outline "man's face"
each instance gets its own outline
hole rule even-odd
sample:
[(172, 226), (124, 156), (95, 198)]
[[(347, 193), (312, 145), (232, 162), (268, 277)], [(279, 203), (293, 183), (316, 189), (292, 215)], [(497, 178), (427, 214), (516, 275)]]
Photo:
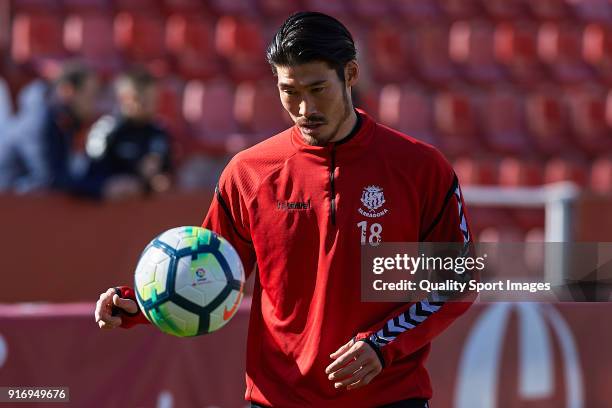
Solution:
[(149, 85), (144, 88), (139, 90), (132, 84), (127, 83), (119, 87), (117, 94), (121, 111), (124, 116), (131, 119), (141, 121), (149, 121), (153, 119), (156, 113), (157, 103), (157, 88), (154, 84)]
[(353, 110), (350, 92), (350, 87), (356, 82), (357, 72), (357, 66), (355, 62), (350, 62), (345, 69), (346, 82), (342, 82), (334, 69), (324, 62), (312, 62), (295, 66), (276, 66), (278, 87), (282, 104), (300, 130), (303, 138), (309, 145), (324, 145), (329, 142), (346, 135), (351, 130), (346, 128)]
[(99, 85), (97, 78), (93, 75), (90, 75), (79, 89), (74, 90), (74, 92), (71, 104), (74, 110), (82, 121), (89, 121), (96, 113), (96, 107)]

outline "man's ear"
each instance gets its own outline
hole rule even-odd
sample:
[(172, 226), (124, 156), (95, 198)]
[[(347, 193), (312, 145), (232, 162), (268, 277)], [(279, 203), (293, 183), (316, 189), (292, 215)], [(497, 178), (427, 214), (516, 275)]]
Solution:
[(347, 63), (344, 69), (345, 79), (346, 85), (351, 87), (355, 85), (357, 81), (359, 74), (359, 67), (358, 63), (354, 60), (352, 60)]

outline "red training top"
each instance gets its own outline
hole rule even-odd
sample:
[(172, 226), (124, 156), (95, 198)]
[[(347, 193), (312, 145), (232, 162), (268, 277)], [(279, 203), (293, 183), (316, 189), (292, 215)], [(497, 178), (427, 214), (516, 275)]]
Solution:
[[(444, 302), (430, 298), (416, 303), (360, 302), (360, 246), (385, 242), (469, 242), (471, 238), (460, 189), (452, 168), (439, 151), (431, 146), (375, 122), (365, 112), (359, 111), (358, 129), (342, 141), (322, 146), (307, 146), (295, 126), (236, 155), (224, 170), (203, 226), (218, 233), (232, 243), (240, 255), (246, 271), (257, 270), (249, 327), (246, 372), (246, 399), (260, 404), (282, 407), (324, 406), (328, 407), (377, 406), (409, 398), (431, 399), (432, 393), (430, 380), (424, 365), (432, 340), (469, 307), (469, 302)], [(352, 338), (366, 340), (377, 352), (385, 368), (367, 386), (355, 390), (335, 389), (324, 370), (332, 362), (329, 355)]]

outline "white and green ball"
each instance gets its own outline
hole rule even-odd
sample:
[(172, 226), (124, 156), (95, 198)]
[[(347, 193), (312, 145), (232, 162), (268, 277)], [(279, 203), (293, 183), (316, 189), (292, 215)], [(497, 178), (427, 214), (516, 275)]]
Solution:
[(135, 273), (135, 288), (138, 304), (148, 320), (166, 333), (181, 337), (197, 336), (215, 331), (224, 326), (235, 314), (242, 299), (245, 277), (243, 266), (235, 249), (223, 238), (205, 228), (188, 226), (174, 228), (163, 233), (153, 240), (144, 250), (137, 265)]

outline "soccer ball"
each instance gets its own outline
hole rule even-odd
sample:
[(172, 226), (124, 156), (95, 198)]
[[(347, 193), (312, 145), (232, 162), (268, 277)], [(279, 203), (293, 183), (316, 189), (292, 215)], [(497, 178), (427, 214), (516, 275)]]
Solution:
[(138, 303), (148, 320), (166, 333), (181, 337), (197, 336), (215, 331), (222, 327), (234, 316), (242, 299), (245, 276), (243, 266), (235, 249), (223, 238), (204, 228), (187, 226), (170, 229), (160, 235), (147, 245), (140, 258), (135, 271), (135, 290)]

